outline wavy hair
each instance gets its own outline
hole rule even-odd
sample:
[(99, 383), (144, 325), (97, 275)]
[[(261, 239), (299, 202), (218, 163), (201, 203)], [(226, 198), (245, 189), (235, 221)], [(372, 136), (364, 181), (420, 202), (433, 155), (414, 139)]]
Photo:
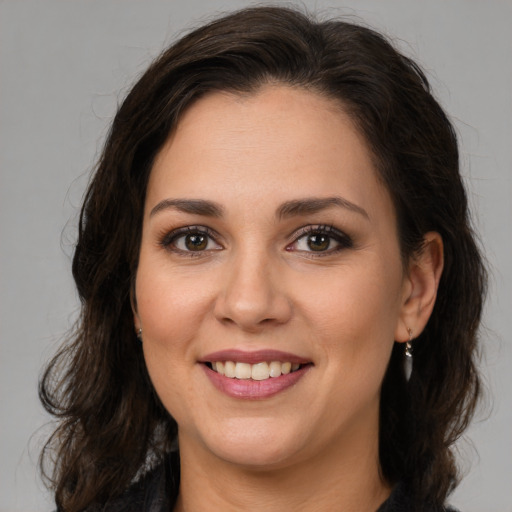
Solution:
[(209, 91), (254, 92), (267, 83), (281, 83), (309, 90), (341, 103), (367, 141), (379, 173), (391, 195), (397, 213), (399, 236), (404, 265), (420, 249), (424, 233), (436, 230), (443, 238), (445, 263), (434, 311), (425, 329), (414, 344), (414, 368), (408, 384), (402, 371), (403, 345), (395, 344), (382, 387), (380, 421), (380, 470), (387, 482), (405, 481), (418, 503), (442, 504), (457, 482), (457, 470), (451, 446), (472, 419), (480, 389), (476, 363), (479, 326), (486, 286), (486, 272), (471, 228), (465, 190), (460, 176), (457, 142), (453, 126), (432, 94), (426, 76), (414, 62), (396, 50), (388, 40), (371, 29), (341, 20), (318, 21), (296, 10), (277, 7), (257, 7), (234, 12), (189, 33), (163, 52), (141, 77), (119, 107), (84, 199), (72, 269), (81, 302), (81, 316), (72, 334), (46, 368), (40, 383), (40, 397), (45, 409), (58, 418), (58, 426), (42, 454), (43, 473), (49, 460), (54, 469), (45, 473), (55, 491), (57, 507), (65, 512), (79, 511), (92, 504), (103, 504), (126, 489), (156, 459), (164, 457), (176, 440), (177, 424), (162, 406), (152, 387), (134, 331), (130, 294), (137, 265), (146, 188), (153, 161), (186, 108)]

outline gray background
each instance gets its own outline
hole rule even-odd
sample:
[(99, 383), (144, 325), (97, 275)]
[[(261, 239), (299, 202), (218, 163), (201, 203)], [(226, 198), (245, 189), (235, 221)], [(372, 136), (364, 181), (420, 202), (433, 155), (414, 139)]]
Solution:
[[(0, 0), (0, 248), (0, 340), (1, 417), (0, 422), (0, 511), (47, 511), (53, 506), (37, 475), (36, 463), (41, 443), (50, 430), (35, 393), (40, 369), (76, 317), (78, 305), (69, 270), (78, 207), (87, 178), (117, 104), (135, 78), (158, 52), (176, 37), (216, 13), (252, 3), (232, 0), (143, 1), (127, 0)], [(362, 18), (371, 25), (395, 37), (400, 47), (424, 66), (441, 101), (451, 115), (460, 134), (463, 167), (478, 228), (493, 274), (485, 321), (483, 370), (491, 399), (459, 449), (467, 476), (451, 501), (465, 512), (512, 512), (512, 348), (509, 337), (512, 330), (512, 1), (416, 0), (308, 1), (303, 3), (313, 10)]]

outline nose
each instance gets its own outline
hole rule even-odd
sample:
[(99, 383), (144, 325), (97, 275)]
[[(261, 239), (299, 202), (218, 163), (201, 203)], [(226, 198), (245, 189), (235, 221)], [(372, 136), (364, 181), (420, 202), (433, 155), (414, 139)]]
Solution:
[(272, 325), (281, 325), (289, 321), (292, 315), (292, 304), (285, 292), (284, 281), (278, 267), (269, 256), (259, 253), (253, 253), (239, 256), (232, 261), (224, 276), (223, 283), (215, 303), (214, 312), (216, 319), (225, 324), (235, 325), (247, 332), (258, 332)]

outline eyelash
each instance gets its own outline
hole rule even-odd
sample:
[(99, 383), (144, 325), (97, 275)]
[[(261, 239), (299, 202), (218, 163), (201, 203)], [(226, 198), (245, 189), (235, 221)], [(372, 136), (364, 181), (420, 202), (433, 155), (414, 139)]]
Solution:
[[(309, 225), (300, 229), (293, 234), (293, 242), (286, 246), (287, 251), (293, 251), (292, 247), (297, 244), (304, 238), (314, 235), (325, 235), (330, 239), (329, 246), (333, 240), (339, 245), (330, 249), (319, 251), (300, 251), (314, 258), (327, 256), (338, 252), (344, 249), (353, 248), (353, 240), (346, 234), (331, 225)], [(175, 244), (182, 237), (189, 235), (201, 235), (208, 238), (207, 244), (211, 241), (218, 245), (221, 245), (216, 241), (219, 237), (217, 233), (205, 226), (186, 226), (174, 230), (165, 234), (160, 241), (160, 245), (166, 249), (184, 256), (193, 257), (199, 257), (204, 256), (206, 252), (219, 249), (208, 249), (196, 251), (179, 249)]]
[(323, 257), (331, 255), (345, 249), (352, 248), (354, 244), (351, 237), (331, 225), (310, 225), (300, 229), (298, 232), (294, 233), (294, 241), (287, 246), (286, 250), (292, 250), (291, 247), (297, 244), (300, 240), (311, 236), (312, 235), (326, 235), (330, 240), (329, 245), (333, 239), (338, 244), (336, 247), (322, 251), (304, 251), (308, 257)]
[[(204, 256), (205, 251), (198, 251), (184, 250), (179, 248), (175, 245), (178, 239), (187, 235), (201, 235), (208, 238), (207, 244), (211, 240), (220, 245), (215, 241), (218, 237), (217, 233), (205, 226), (186, 226), (174, 230), (164, 235), (160, 242), (161, 246), (170, 251), (184, 256), (193, 257), (199, 257)], [(220, 249), (212, 249), (216, 251)]]

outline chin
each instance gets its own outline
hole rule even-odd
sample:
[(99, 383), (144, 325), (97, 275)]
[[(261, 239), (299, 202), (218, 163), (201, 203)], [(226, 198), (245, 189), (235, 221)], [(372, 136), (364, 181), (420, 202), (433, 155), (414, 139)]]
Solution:
[(274, 447), (267, 444), (263, 447), (261, 443), (257, 446), (245, 447), (241, 445), (221, 446), (216, 446), (212, 451), (215, 456), (231, 464), (242, 467), (248, 470), (257, 470), (261, 471), (278, 469), (288, 465), (288, 461), (291, 459), (292, 451), (286, 450), (282, 446)]
[(234, 419), (215, 432), (209, 431), (202, 440), (213, 455), (227, 462), (237, 465), (255, 469), (273, 469), (285, 465), (287, 461), (295, 459), (304, 444), (300, 442), (303, 434), (292, 428), (284, 429), (268, 419), (258, 419)]

